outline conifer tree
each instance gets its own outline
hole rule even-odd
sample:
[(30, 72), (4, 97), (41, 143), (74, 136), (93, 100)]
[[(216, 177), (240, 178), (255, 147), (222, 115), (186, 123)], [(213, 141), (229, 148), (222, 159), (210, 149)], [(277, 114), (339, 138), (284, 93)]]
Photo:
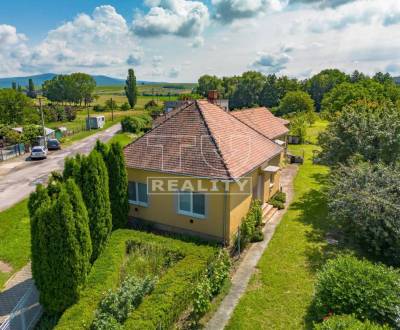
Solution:
[(128, 198), (128, 180), (124, 157), (123, 150), (120, 144), (118, 142), (111, 144), (107, 159), (107, 164), (109, 175), (109, 184), (111, 208), (112, 214), (113, 228), (123, 228), (127, 222), (129, 209)]
[(82, 194), (89, 216), (89, 224), (92, 243), (92, 251), (91, 264), (95, 261), (102, 251), (107, 241), (112, 229), (112, 220), (109, 193), (108, 178), (108, 172), (104, 161), (98, 151), (93, 150), (88, 157), (81, 159), (81, 178), (80, 187)]
[(36, 285), (40, 293), (40, 302), (49, 314), (59, 314), (71, 305), (76, 302), (79, 296), (79, 292), (86, 280), (90, 265), (89, 260), (91, 253), (91, 247), (87, 214), (82, 197), (75, 183), (70, 179), (66, 183), (58, 182), (53, 183), (56, 188), (52, 196), (44, 193), (44, 189), (40, 188), (30, 198), (29, 207), (32, 218), (32, 270)]
[(136, 104), (137, 100), (137, 93), (136, 78), (133, 69), (129, 69), (128, 72), (128, 76), (126, 80), (125, 89), (125, 93), (129, 104), (132, 110)]

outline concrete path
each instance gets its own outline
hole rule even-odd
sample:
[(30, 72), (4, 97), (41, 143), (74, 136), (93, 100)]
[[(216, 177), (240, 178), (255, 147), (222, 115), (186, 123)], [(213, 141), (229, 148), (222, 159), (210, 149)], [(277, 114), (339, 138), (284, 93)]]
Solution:
[(30, 263), (12, 276), (6, 284), (4, 290), (0, 294), (0, 330), (6, 329), (15, 330), (21, 330), (32, 329), (42, 313), (42, 308), (38, 302), (39, 296), (33, 281), (31, 273), (31, 268)]
[(282, 170), (281, 181), (282, 189), (287, 195), (287, 205), (285, 209), (277, 212), (265, 226), (263, 230), (264, 234), (264, 240), (261, 242), (252, 244), (245, 255), (232, 278), (232, 285), (228, 294), (224, 299), (216, 312), (208, 323), (205, 328), (207, 330), (215, 330), (224, 329), (228, 323), (235, 308), (241, 297), (245, 292), (249, 281), (255, 270), (256, 266), (268, 245), (274, 233), (276, 228), (286, 211), (288, 206), (293, 199), (294, 192), (293, 185), (293, 180), (296, 175), (298, 167), (295, 165), (289, 165), (284, 169)]
[(46, 182), (49, 174), (53, 171), (62, 169), (64, 165), (64, 158), (68, 156), (72, 156), (78, 153), (85, 154), (89, 153), (92, 149), (97, 139), (105, 142), (109, 140), (114, 134), (120, 130), (120, 124), (117, 124), (105, 130), (94, 134), (59, 151), (51, 152), (46, 160), (34, 161), (26, 161), (20, 159), (14, 162), (7, 162), (3, 164), (0, 163), (0, 211), (4, 210), (25, 198), (34, 190), (37, 184)]

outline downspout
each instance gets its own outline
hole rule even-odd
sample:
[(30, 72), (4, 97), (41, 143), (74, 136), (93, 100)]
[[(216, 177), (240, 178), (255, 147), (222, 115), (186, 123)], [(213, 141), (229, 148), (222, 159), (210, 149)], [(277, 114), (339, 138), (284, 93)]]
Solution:
[(227, 201), (228, 199), (228, 192), (226, 182), (229, 182), (227, 181), (221, 181), (224, 185), (224, 193), (223, 218), (223, 245), (225, 246), (229, 245), (228, 238), (226, 237), (227, 227), (227, 221), (228, 213), (227, 209), (228, 205)]

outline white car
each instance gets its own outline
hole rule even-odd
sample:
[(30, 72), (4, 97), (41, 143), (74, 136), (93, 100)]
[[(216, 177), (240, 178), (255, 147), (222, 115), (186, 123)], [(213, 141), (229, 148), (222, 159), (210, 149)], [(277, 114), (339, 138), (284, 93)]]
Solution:
[(46, 159), (47, 157), (47, 149), (43, 146), (36, 146), (32, 148), (31, 155), (31, 159)]

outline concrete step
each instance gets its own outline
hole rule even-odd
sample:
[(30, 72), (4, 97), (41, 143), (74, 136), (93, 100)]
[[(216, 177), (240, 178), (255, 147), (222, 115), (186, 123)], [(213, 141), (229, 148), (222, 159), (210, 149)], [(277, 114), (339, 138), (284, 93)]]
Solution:
[(273, 216), (278, 210), (279, 209), (275, 208), (271, 205), (267, 203), (266, 202), (263, 206), (262, 211), (263, 209), (263, 224), (267, 223)]

